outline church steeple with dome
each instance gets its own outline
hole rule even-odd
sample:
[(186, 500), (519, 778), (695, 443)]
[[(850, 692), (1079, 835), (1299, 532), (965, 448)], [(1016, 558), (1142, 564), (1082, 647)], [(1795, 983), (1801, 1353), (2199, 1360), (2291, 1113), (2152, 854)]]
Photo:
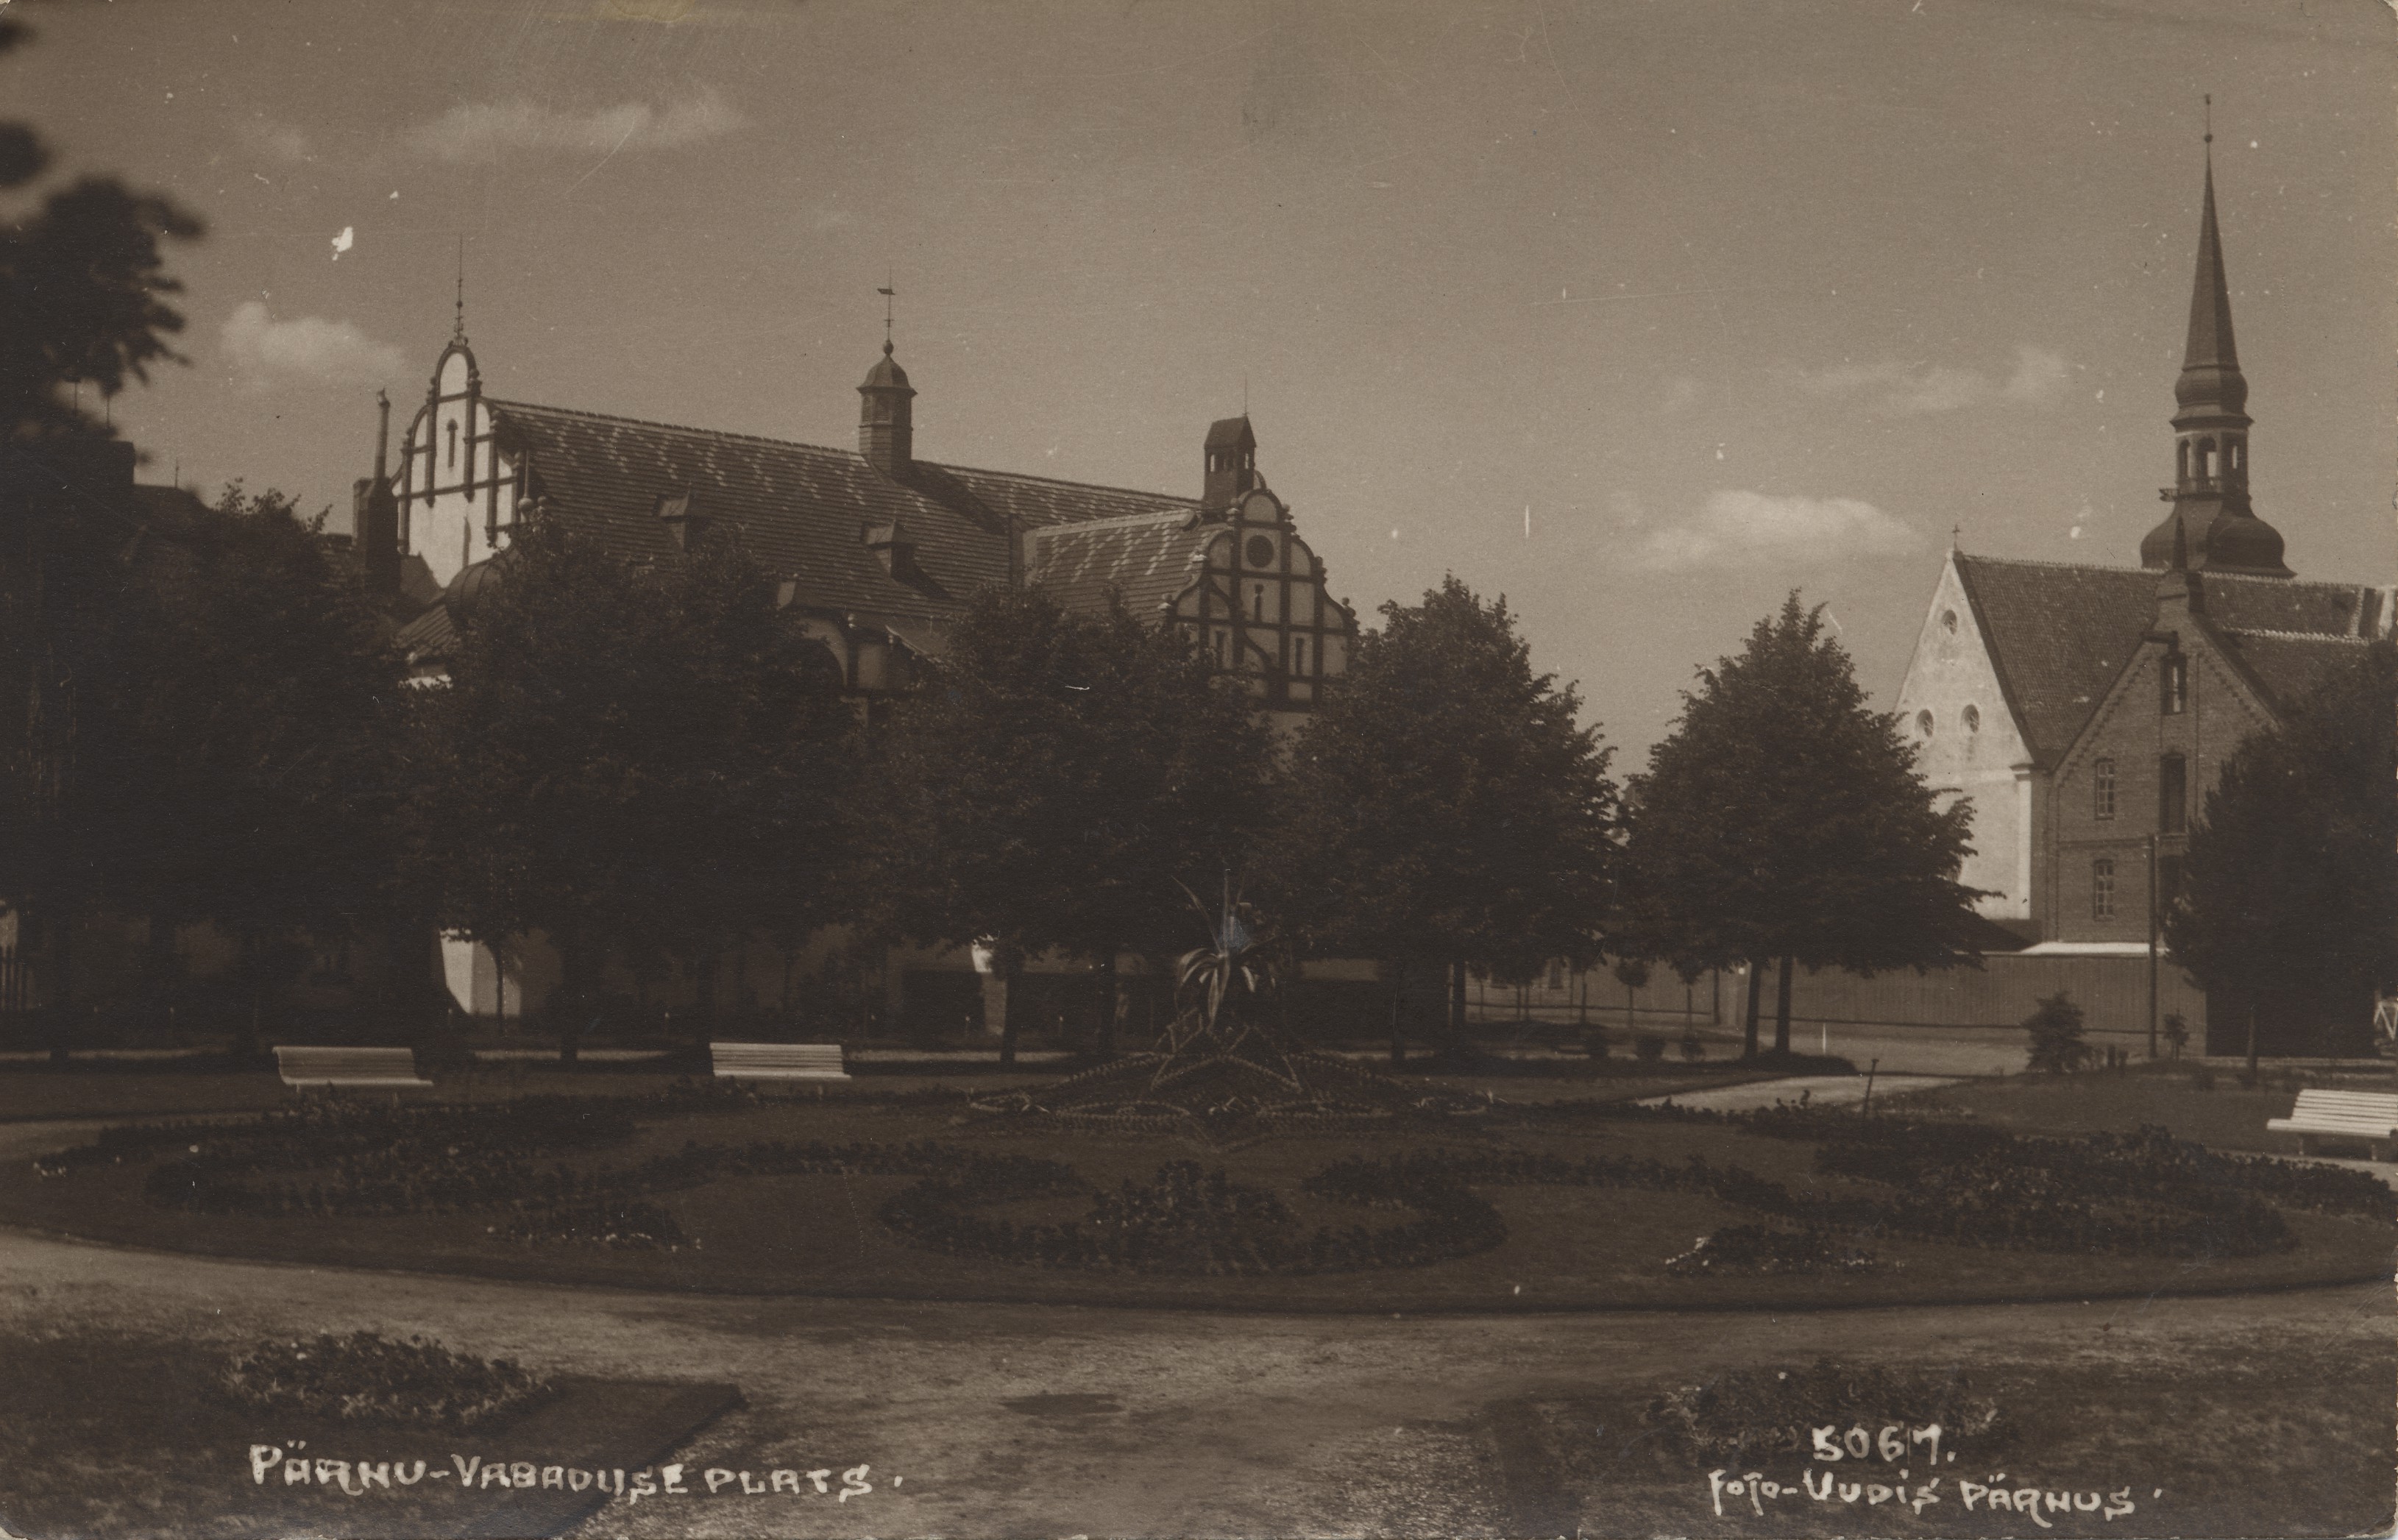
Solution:
[(2141, 542), (2142, 566), (2162, 571), (2176, 566), (2176, 546), (2186, 550), (2188, 569), (2289, 578), (2281, 534), (2254, 514), (2249, 493), (2247, 385), (2238, 362), (2213, 185), (2210, 131), (2201, 227), (2182, 371), (2176, 385), (2175, 483), (2160, 493), (2173, 509)]

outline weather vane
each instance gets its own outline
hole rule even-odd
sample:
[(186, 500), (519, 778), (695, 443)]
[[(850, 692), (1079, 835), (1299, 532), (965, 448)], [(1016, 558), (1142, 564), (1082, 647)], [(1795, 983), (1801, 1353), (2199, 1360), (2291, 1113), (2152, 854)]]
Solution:
[(894, 308), (896, 298), (896, 282), (894, 275), (887, 269), (886, 285), (879, 288), (877, 291), (886, 299), (886, 340), (884, 352), (888, 355), (894, 351), (893, 338)]

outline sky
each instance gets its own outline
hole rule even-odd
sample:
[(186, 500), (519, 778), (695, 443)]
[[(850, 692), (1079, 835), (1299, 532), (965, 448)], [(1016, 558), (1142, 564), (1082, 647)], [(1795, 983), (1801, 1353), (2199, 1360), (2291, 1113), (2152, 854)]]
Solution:
[(18, 0), (36, 40), (0, 62), (0, 114), (30, 119), (57, 153), (47, 187), (88, 172), (169, 193), (209, 226), (173, 255), (187, 359), (111, 403), (152, 481), (279, 487), (345, 525), (350, 482), (370, 469), (379, 385), (404, 425), (449, 334), (463, 249), (465, 324), (492, 396), (844, 447), (855, 442), (857, 383), (879, 354), (889, 284), (923, 459), (1196, 495), (1206, 426), (1247, 405), (1265, 473), (1344, 596), (1367, 612), (1456, 575), (1515, 610), (1538, 666), (1574, 682), (1625, 771), (1637, 769), (1700, 667), (1731, 651), (1793, 587), (1828, 614), (1877, 702), (1894, 696), (1946, 551), (2124, 566), (2159, 516), (2199, 221), (2208, 94), (2219, 213), (2251, 414), (2255, 498), (2302, 576), (2391, 582), (2398, 322), (2392, 11), (2378, 0), (1666, 0), (1311, 3), (786, 4), (769, 0)]

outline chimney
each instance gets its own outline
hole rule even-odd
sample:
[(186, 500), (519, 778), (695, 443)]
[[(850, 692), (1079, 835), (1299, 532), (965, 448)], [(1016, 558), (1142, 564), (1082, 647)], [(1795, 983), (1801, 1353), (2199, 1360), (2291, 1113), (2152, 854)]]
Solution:
[(399, 588), (398, 513), (387, 474), (388, 398), (378, 391), (379, 421), (373, 476), (353, 483), (353, 548), (358, 553), (368, 594), (379, 603), (397, 597)]

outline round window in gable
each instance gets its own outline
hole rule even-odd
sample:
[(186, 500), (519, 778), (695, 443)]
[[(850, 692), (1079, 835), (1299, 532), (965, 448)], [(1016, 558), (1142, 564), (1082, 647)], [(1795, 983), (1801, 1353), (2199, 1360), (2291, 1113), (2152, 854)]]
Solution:
[(1261, 534), (1250, 536), (1245, 547), (1247, 564), (1254, 568), (1268, 568), (1273, 565), (1275, 558), (1275, 549), (1273, 541), (1266, 536)]
[(1932, 713), (1927, 709), (1919, 712), (1916, 721), (1917, 729), (1921, 736), (1928, 739), (1933, 735), (1933, 718)]
[(1953, 635), (1958, 631), (1960, 623), (1957, 613), (1953, 609), (1944, 611), (1941, 617), (1941, 624), (1947, 632)]
[(1969, 705), (1962, 709), (1961, 718), (1964, 728), (1970, 733), (1978, 733), (1981, 723), (1980, 714), (1976, 706)]

